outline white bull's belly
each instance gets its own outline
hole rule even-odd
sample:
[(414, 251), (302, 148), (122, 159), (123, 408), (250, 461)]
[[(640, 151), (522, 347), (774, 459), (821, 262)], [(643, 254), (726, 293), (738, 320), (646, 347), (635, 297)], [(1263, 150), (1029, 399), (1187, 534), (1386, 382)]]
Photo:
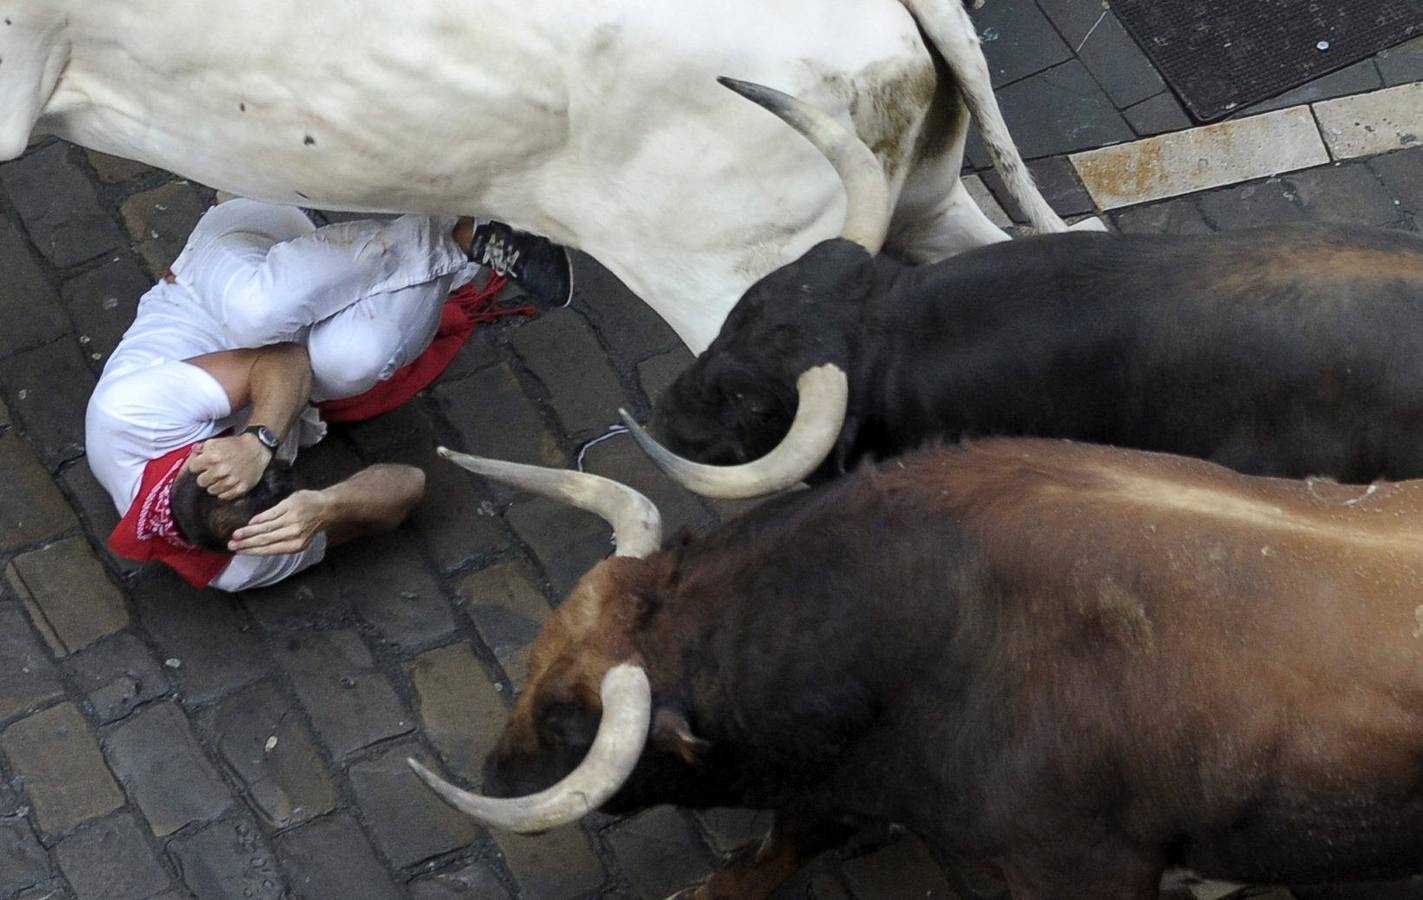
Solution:
[(932, 89), (932, 65), (909, 15), (893, 0), (849, 0), (831, 7), (822, 2), (584, 0), (464, 3), (447, 0), (314, 0), (295, 6), (282, 0), (191, 0), (182, 4), (145, 0), (44, 0), (51, 11), (66, 6), (69, 60), (37, 126), (90, 147), (163, 167), (217, 188), (272, 201), (326, 208), (489, 215), (593, 253), (661, 313), (696, 352), (711, 341), (730, 307), (752, 281), (838, 230), (844, 200), (830, 167), (784, 125), (714, 84), (719, 73), (757, 80), (805, 97), (848, 118), (853, 93), (868, 86), (903, 103), (886, 110), (856, 109), (857, 119), (879, 116), (903, 133), (903, 140), (878, 143), (897, 191)]

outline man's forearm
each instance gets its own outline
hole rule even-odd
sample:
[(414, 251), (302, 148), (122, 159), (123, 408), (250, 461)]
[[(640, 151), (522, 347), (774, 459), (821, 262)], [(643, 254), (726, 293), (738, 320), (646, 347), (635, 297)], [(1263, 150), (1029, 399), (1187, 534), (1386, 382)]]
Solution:
[(377, 464), (362, 470), (341, 482), (321, 491), (326, 509), (323, 515), (329, 543), (337, 544), (365, 534), (395, 529), (404, 520), (423, 496), (425, 480), (423, 471), (412, 466), (397, 464)]
[(289, 434), (296, 421), (309, 402), (312, 383), (312, 374), (307, 349), (303, 344), (283, 343), (261, 348), (251, 367), (250, 384), (252, 413), (248, 423), (255, 425), (265, 425), (283, 438)]

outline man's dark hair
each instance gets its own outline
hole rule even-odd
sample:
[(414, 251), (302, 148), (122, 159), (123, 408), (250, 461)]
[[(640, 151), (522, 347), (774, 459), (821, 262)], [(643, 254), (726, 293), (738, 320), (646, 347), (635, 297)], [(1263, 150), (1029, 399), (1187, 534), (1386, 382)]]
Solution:
[(219, 499), (197, 483), (197, 475), (190, 470), (182, 472), (174, 482), (170, 496), (171, 511), (175, 525), (189, 542), (203, 549), (229, 553), (227, 546), (233, 533), (253, 517), (277, 504), (296, 490), (297, 482), (291, 466), (273, 462), (258, 483), (248, 494), (232, 500)]

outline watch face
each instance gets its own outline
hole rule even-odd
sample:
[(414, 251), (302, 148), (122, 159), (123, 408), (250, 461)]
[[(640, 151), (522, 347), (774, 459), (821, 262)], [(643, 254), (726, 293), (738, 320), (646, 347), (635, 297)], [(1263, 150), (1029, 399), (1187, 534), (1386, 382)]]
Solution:
[(263, 445), (272, 450), (278, 449), (279, 441), (274, 432), (265, 426), (254, 426), (246, 429), (246, 432), (254, 434)]

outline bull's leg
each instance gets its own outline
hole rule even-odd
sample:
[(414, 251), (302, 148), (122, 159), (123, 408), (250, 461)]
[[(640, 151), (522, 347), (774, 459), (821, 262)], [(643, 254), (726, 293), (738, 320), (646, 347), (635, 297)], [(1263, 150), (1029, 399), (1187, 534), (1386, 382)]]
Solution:
[(936, 202), (922, 203), (910, 193), (933, 186), (918, 184), (914, 175), (907, 181), (896, 214), (897, 226), (885, 248), (898, 258), (913, 264), (929, 264), (976, 247), (1008, 240), (1009, 236), (985, 215), (954, 172), (952, 184), (942, 189)]
[(764, 900), (816, 856), (842, 843), (855, 833), (855, 829), (835, 823), (778, 813), (770, 831), (749, 860), (739, 861), (706, 881), (679, 893), (668, 900)]

